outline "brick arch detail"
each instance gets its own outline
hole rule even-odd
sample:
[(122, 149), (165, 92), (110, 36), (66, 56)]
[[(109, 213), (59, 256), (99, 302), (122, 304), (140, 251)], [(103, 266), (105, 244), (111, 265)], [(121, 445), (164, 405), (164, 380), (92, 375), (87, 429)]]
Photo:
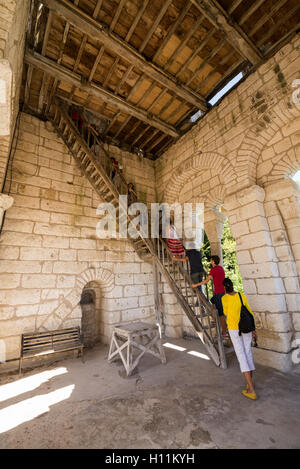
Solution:
[[(193, 155), (176, 167), (170, 177), (166, 185), (167, 187), (163, 195), (163, 202), (172, 203), (177, 201), (182, 188), (187, 181), (201, 171), (211, 169), (225, 181), (228, 180), (228, 181), (232, 180), (232, 173), (236, 176), (236, 172), (229, 159), (215, 152), (202, 152)], [(225, 184), (222, 184), (223, 187), (222, 192), (226, 191)], [(213, 199), (213, 189), (212, 192), (211, 196)], [(209, 197), (208, 193), (207, 197)]]
[(78, 307), (81, 297), (82, 291), (86, 284), (92, 281), (97, 281), (101, 286), (101, 290), (104, 296), (114, 288), (114, 275), (110, 270), (99, 267), (92, 267), (87, 269), (77, 277), (75, 287), (69, 291), (69, 293), (65, 296), (61, 295), (59, 305), (54, 308), (48, 315), (42, 315), (37, 314), (36, 323), (36, 331), (48, 331), (57, 329), (61, 329), (65, 327), (74, 327), (70, 325), (64, 326), (65, 323), (72, 322), (74, 310)]
[(271, 109), (270, 114), (272, 121), (272, 125), (266, 125), (264, 129), (257, 133), (253, 127), (248, 130), (237, 153), (236, 170), (239, 176), (239, 184), (246, 187), (257, 183), (257, 168), (260, 156), (263, 150), (281, 128), (294, 120), (299, 114), (299, 109), (294, 103), (290, 109), (285, 98), (283, 98), (275, 107)]
[(278, 181), (293, 176), (296, 172), (300, 170), (300, 143), (283, 155), (281, 159), (275, 163), (272, 170), (267, 178), (267, 182)]
[(95, 268), (91, 267), (85, 271), (76, 279), (76, 283), (75, 288), (79, 297), (83, 289), (86, 284), (92, 281), (97, 281), (101, 283), (101, 287), (103, 294), (108, 293), (113, 289), (114, 285), (114, 275), (110, 270), (99, 267)]

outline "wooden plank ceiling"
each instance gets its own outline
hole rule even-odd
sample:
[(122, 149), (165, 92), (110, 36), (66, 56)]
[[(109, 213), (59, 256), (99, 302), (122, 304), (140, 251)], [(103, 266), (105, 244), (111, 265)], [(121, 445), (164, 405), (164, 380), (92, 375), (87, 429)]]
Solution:
[(300, 29), (300, 0), (77, 0), (32, 0), (28, 29), (21, 99), (23, 106), (42, 115), (51, 97), (56, 96), (68, 104), (78, 105), (94, 114), (100, 123), (102, 138), (128, 150), (141, 152), (147, 157), (155, 159), (179, 137), (193, 126), (191, 118), (197, 111), (207, 112), (211, 106), (207, 102), (227, 81), (241, 71), (248, 75), (260, 64), (271, 56)]

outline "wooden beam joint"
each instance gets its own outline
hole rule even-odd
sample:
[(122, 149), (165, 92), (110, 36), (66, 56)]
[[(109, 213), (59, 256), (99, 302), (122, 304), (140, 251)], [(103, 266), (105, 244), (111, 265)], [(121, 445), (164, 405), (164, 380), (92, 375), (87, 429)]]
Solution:
[(94, 96), (116, 107), (121, 111), (128, 115), (134, 116), (141, 121), (150, 125), (173, 137), (178, 137), (179, 135), (175, 128), (154, 116), (150, 118), (145, 110), (136, 106), (117, 96), (98, 85), (82, 80), (80, 75), (58, 64), (52, 60), (32, 51), (26, 50), (25, 57), (25, 62), (31, 66), (39, 69), (56, 79), (60, 80), (69, 84), (88, 93), (89, 95)]

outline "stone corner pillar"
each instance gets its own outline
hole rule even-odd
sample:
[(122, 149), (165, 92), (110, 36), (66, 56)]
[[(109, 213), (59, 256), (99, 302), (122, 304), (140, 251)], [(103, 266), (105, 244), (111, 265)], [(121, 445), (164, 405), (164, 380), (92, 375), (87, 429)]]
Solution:
[[(255, 362), (284, 371), (291, 369), (293, 364), (291, 359), (293, 334), (294, 330), (288, 302), (287, 288), (293, 288), (292, 282), (285, 282), (283, 267), (280, 262), (279, 255), (284, 246), (285, 241), (277, 230), (275, 223), (279, 224), (281, 217), (277, 218), (276, 203), (268, 204), (270, 189), (254, 185), (226, 197), (224, 204), (224, 211), (227, 215), (232, 234), (236, 241), (237, 258), (243, 281), (244, 290), (255, 316), (258, 333), (258, 349), (254, 349)], [(285, 190), (280, 185), (279, 192)]]
[(216, 209), (205, 210), (204, 221), (204, 227), (205, 231), (210, 243), (211, 251), (211, 255), (218, 255), (220, 258), (221, 265), (223, 261), (221, 240), (222, 240), (223, 229), (226, 218), (227, 217)]
[(6, 59), (1, 59), (0, 62), (0, 112), (1, 116), (0, 123), (0, 136), (7, 136), (10, 134), (11, 126), (11, 118), (12, 104), (11, 100), (12, 86), (12, 70), (9, 61)]

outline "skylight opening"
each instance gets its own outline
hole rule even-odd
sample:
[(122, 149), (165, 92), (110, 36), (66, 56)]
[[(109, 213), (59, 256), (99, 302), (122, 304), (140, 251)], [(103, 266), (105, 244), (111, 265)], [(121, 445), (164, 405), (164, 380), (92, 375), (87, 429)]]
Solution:
[(232, 88), (243, 78), (243, 72), (241, 72), (237, 75), (231, 80), (217, 93), (213, 96), (209, 102), (210, 105), (213, 106)]
[[(225, 85), (219, 92), (214, 95), (208, 103), (212, 106), (214, 106), (224, 95), (240, 81), (243, 77), (243, 72), (241, 72), (238, 74)], [(190, 117), (189, 121), (193, 123), (197, 122), (202, 116), (204, 116), (205, 112), (201, 110), (198, 110), (197, 112)]]
[(195, 122), (201, 117), (205, 114), (204, 113), (202, 110), (198, 110), (195, 114), (190, 117), (190, 122), (194, 123)]

